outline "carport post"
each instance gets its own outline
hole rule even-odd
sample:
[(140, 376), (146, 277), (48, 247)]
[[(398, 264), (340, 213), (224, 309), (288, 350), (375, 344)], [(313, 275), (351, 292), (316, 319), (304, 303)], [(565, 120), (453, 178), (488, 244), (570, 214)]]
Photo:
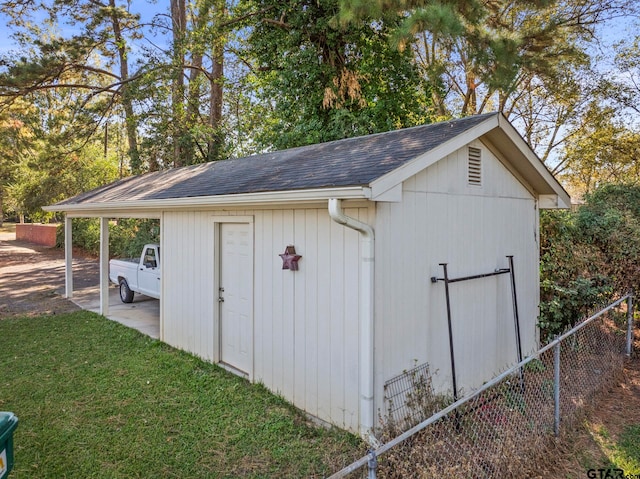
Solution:
[(108, 314), (109, 300), (109, 278), (108, 274), (109, 258), (109, 219), (104, 217), (100, 217), (100, 314), (107, 316)]
[(73, 262), (72, 235), (72, 218), (67, 215), (65, 217), (65, 293), (65, 297), (69, 299), (73, 298), (73, 271), (72, 266)]

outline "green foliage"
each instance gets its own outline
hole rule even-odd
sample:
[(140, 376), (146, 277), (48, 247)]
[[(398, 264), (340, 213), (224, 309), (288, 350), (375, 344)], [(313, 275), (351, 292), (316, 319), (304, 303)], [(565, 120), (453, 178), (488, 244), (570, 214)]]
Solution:
[(618, 118), (618, 108), (600, 106), (597, 101), (592, 101), (585, 112), (577, 132), (571, 135), (564, 147), (558, 170), (562, 169), (562, 178), (571, 189), (573, 194), (581, 196), (592, 191), (599, 185), (610, 183), (638, 183), (640, 179), (640, 165), (638, 161), (638, 155), (640, 151), (640, 133), (632, 129), (626, 120)]
[[(137, 163), (136, 120), (133, 110), (133, 81), (129, 76), (128, 54), (130, 41), (141, 38), (138, 15), (130, 13), (128, 8), (123, 5), (117, 5), (115, 1), (54, 0), (50, 2), (35, 2), (27, 8), (16, 9), (14, 2), (0, 2), (0, 10), (17, 30), (21, 48), (20, 55), (11, 54), (0, 57), (0, 64), (5, 67), (0, 72), (0, 94), (8, 103), (17, 98), (28, 98), (44, 96), (65, 96), (69, 99), (62, 108), (68, 115), (69, 136), (81, 143), (93, 141), (99, 133), (96, 125), (108, 123), (110, 117), (124, 114), (128, 141), (128, 153), (133, 164)], [(55, 27), (65, 24), (64, 32), (74, 32), (66, 35)], [(38, 16), (47, 16), (47, 21), (41, 22)]]
[[(79, 115), (72, 107), (82, 100), (72, 91), (53, 92), (49, 91), (31, 94), (28, 99), (17, 101), (0, 116), (1, 137), (0, 144), (0, 182), (16, 213), (28, 215), (34, 221), (48, 221), (53, 215), (44, 213), (41, 207), (118, 179), (120, 169), (115, 138), (102, 129), (103, 137), (91, 141), (81, 140), (84, 129), (95, 130), (94, 118), (89, 114)], [(5, 170), (11, 173), (4, 175)]]
[(435, 82), (438, 77), (451, 86), (445, 93), (460, 96), (463, 108), (454, 115), (466, 115), (481, 112), (496, 92), (500, 93), (502, 103), (519, 89), (532, 88), (528, 84), (534, 78), (547, 81), (574, 65), (584, 63), (585, 55), (578, 40), (589, 36), (594, 23), (615, 11), (618, 6), (613, 4), (601, 5), (594, 2), (526, 2), (501, 1), (490, 2), (443, 0), (420, 0), (408, 2), (404, 0), (377, 0), (366, 2), (359, 0), (341, 0), (341, 18), (346, 24), (364, 18), (383, 18), (391, 12), (406, 12), (394, 32), (395, 42), (401, 46), (418, 42), (424, 51), (419, 60), (424, 66), (430, 81)]
[[(637, 181), (638, 135), (629, 126), (634, 122), (619, 123), (619, 108), (606, 111), (601, 105), (621, 105), (637, 113), (639, 40), (620, 43), (612, 56), (618, 73), (602, 82), (589, 73), (588, 45), (600, 34), (598, 27), (617, 15), (630, 16), (636, 12), (633, 0), (506, 1), (414, 0), (265, 0), (168, 2), (175, 8), (159, 2), (152, 18), (141, 18), (138, 4), (119, 0), (52, 0), (48, 2), (0, 1), (0, 10), (7, 20), (7, 33), (18, 40), (18, 50), (0, 56), (0, 200), (15, 213), (47, 221), (40, 207), (112, 180), (115, 167), (119, 176), (371, 133), (494, 110), (504, 111), (543, 160), (559, 157), (551, 152), (570, 139), (556, 171), (563, 170), (588, 192), (596, 185), (611, 181)], [(15, 110), (5, 119), (6, 108)]]
[(627, 474), (640, 474), (640, 424), (633, 424), (625, 427), (621, 434), (617, 444), (616, 464), (623, 468)]
[(544, 336), (556, 334), (568, 327), (574, 325), (583, 318), (595, 304), (602, 303), (611, 292), (610, 284), (599, 267), (603, 260), (600, 251), (591, 243), (582, 241), (583, 235), (576, 223), (575, 213), (559, 210), (547, 210), (541, 212), (540, 225), (541, 249), (541, 286), (540, 325)]
[(139, 257), (145, 244), (160, 242), (160, 221), (156, 219), (120, 219), (114, 224), (110, 226), (110, 252), (112, 256), (127, 257)]
[(598, 445), (601, 452), (601, 462), (594, 464), (588, 464), (588, 468), (605, 467), (609, 470), (613, 470), (620, 469), (624, 471), (626, 477), (638, 477), (640, 474), (640, 424), (630, 424), (625, 426), (619, 435), (614, 435), (603, 426), (597, 427), (594, 432), (589, 432)]
[(48, 143), (42, 142), (40, 151), (30, 161), (22, 163), (16, 171), (15, 176), (15, 182), (8, 188), (22, 213), (27, 214), (34, 220), (39, 221), (50, 219), (52, 215), (42, 211), (41, 207), (98, 187), (116, 180), (119, 174), (118, 167), (114, 156), (104, 157), (101, 150), (101, 145), (93, 144), (84, 146), (73, 152), (67, 153), (62, 152)]
[[(111, 257), (139, 257), (145, 244), (152, 243), (160, 243), (160, 224), (158, 219), (121, 219), (116, 222), (112, 222), (109, 226), (109, 249)], [(93, 255), (98, 255), (100, 246), (100, 231), (99, 218), (77, 218), (72, 220), (72, 234), (73, 246), (80, 248)], [(57, 230), (57, 246), (61, 248), (64, 244), (64, 229), (61, 224)]]
[[(20, 131), (3, 128), (1, 141), (16, 144), (16, 155), (0, 155), (0, 196), (14, 211), (49, 219), (38, 210), (42, 205), (86, 190), (95, 174), (101, 184), (110, 177), (100, 168), (93, 172), (85, 163), (90, 158), (100, 161), (100, 144), (108, 145), (108, 156), (124, 175), (354, 136), (494, 110), (516, 119), (518, 129), (544, 160), (561, 143), (564, 130), (572, 140), (570, 151), (572, 158), (605, 161), (634, 168), (638, 135), (623, 135), (608, 143), (609, 129), (581, 130), (592, 118), (582, 106), (601, 83), (577, 77), (588, 66), (587, 45), (600, 32), (595, 28), (618, 13), (633, 15), (632, 0), (539, 1), (381, 0), (243, 0), (235, 2), (221, 0), (159, 3), (148, 19), (149, 10), (122, 0), (52, 0), (48, 2), (0, 1), (0, 11), (8, 19), (7, 32), (18, 40), (18, 51), (0, 55), (0, 109), (22, 102), (36, 114)], [(636, 110), (638, 41), (619, 46), (614, 78), (629, 80), (625, 88), (611, 80), (603, 95)], [(607, 168), (598, 181), (619, 181), (621, 169)], [(583, 178), (595, 170), (572, 164), (570, 170)], [(69, 176), (79, 161), (87, 175)], [(599, 142), (579, 141), (586, 136)]]
[(264, 146), (278, 149), (339, 139), (398, 128), (426, 122), (427, 94), (422, 86), (410, 51), (400, 52), (390, 44), (389, 22), (361, 23), (341, 27), (335, 24), (334, 19), (338, 12), (337, 0), (306, 0), (287, 4), (274, 0), (252, 0), (255, 10), (269, 12), (267, 18), (255, 26), (248, 39), (251, 48), (250, 52), (260, 68), (254, 73), (260, 97), (272, 106), (271, 115), (264, 124), (258, 141)]
[[(524, 1), (498, 0), (489, 2), (445, 0), (340, 0), (340, 20), (346, 24), (356, 24), (363, 19), (377, 21), (400, 11), (403, 18), (391, 35), (399, 48), (413, 48), (416, 63), (425, 82), (430, 85), (433, 102), (430, 117), (446, 119), (497, 110), (516, 123), (517, 128), (544, 161), (557, 159), (551, 152), (557, 149), (569, 138), (588, 137), (580, 132), (584, 104), (594, 97), (599, 81), (590, 69), (589, 44), (600, 41), (598, 27), (635, 11), (637, 2), (630, 0), (613, 0)], [(627, 98), (625, 104), (637, 111), (637, 74), (629, 74), (626, 67), (624, 74), (611, 76), (632, 79), (628, 83), (636, 86), (617, 96)], [(637, 58), (637, 48), (629, 48), (632, 57)], [(567, 133), (569, 124), (576, 130)], [(623, 65), (634, 65), (627, 61)]]
[(398, 31), (407, 38), (426, 30), (445, 36), (456, 36), (462, 34), (465, 28), (465, 23), (477, 23), (483, 15), (483, 8), (481, 3), (475, 0), (461, 2), (454, 0), (435, 1), (431, 0), (340, 0), (340, 21), (344, 24), (358, 21), (364, 18), (384, 18), (403, 11), (411, 13), (403, 15), (403, 19), (398, 25)]
[(556, 334), (585, 317), (594, 306), (602, 304), (612, 295), (623, 295), (632, 289), (638, 291), (640, 287), (640, 196), (640, 185), (610, 185), (601, 186), (586, 198), (586, 204), (573, 211), (542, 211), (541, 216), (541, 288), (540, 325), (545, 336)]
[(11, 185), (16, 181), (21, 164), (25, 161), (26, 154), (33, 146), (33, 138), (27, 126), (36, 116), (34, 108), (24, 101), (17, 101), (3, 111), (0, 108), (0, 225), (2, 225), (4, 214), (10, 211), (15, 216), (17, 207), (16, 200), (10, 193)]
[(640, 291), (640, 185), (609, 184), (602, 186), (586, 197), (586, 205), (577, 211), (576, 224), (582, 234), (583, 241), (597, 247), (602, 256), (603, 262), (601, 271), (612, 279), (616, 293), (623, 294), (630, 290)]
[(640, 107), (637, 100), (640, 90), (640, 35), (637, 35), (633, 38), (624, 40), (615, 45), (616, 56), (615, 57), (615, 63), (620, 75), (610, 76), (604, 79), (603, 85), (607, 90), (610, 96), (615, 99), (617, 103), (627, 109), (640, 113)]
[(592, 308), (598, 304), (602, 304), (610, 296), (611, 290), (605, 278), (579, 278), (571, 281), (565, 286), (561, 286), (548, 279), (541, 280), (540, 326), (547, 340), (553, 335), (561, 332), (569, 326), (573, 326), (586, 317)]
[[(88, 252), (96, 255), (99, 253), (100, 241), (100, 234), (99, 219), (95, 218), (77, 218), (72, 221), (72, 232), (73, 246), (80, 248)], [(56, 247), (63, 247), (65, 239), (64, 234), (64, 225), (58, 225), (56, 236)]]

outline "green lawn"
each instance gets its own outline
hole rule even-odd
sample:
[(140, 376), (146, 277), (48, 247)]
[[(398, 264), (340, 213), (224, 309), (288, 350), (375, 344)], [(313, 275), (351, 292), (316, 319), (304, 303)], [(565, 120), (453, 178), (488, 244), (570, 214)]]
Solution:
[[(606, 464), (606, 468), (623, 470), (625, 475), (636, 477), (640, 477), (640, 424), (630, 424), (625, 426), (619, 437), (614, 440), (609, 433), (606, 427), (602, 426), (596, 429), (592, 436), (595, 442), (599, 445), (602, 456), (597, 464)], [(592, 461), (587, 464), (588, 468), (594, 467)]]
[(16, 463), (10, 478), (143, 478), (320, 477), (335, 471), (363, 454), (365, 448), (354, 435), (312, 426), (294, 408), (259, 385), (254, 385), (215, 366), (92, 313), (79, 312), (71, 314), (33, 318), (0, 319), (0, 410), (15, 412), (20, 423), (14, 435)]
[(616, 444), (615, 462), (618, 467), (623, 469), (628, 474), (634, 474), (640, 477), (640, 424), (626, 426)]

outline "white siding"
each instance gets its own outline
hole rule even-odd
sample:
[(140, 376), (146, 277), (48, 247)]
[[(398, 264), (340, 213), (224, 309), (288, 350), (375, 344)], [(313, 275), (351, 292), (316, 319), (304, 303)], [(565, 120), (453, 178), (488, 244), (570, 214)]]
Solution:
[(182, 212), (180, 213), (164, 213), (162, 220), (162, 259), (163, 269), (161, 302), (163, 322), (162, 339), (166, 342), (179, 348), (192, 352), (208, 360), (214, 360), (214, 349), (213, 345), (214, 323), (213, 319), (214, 309), (217, 305), (217, 293), (214, 289), (214, 245), (213, 223), (206, 214), (195, 212)]
[[(212, 361), (219, 361), (217, 344), (216, 235), (214, 224), (222, 215), (249, 218), (253, 226), (254, 244), (253, 381), (259, 381), (314, 416), (355, 432), (359, 426), (359, 334), (358, 313), (360, 234), (331, 220), (325, 207), (293, 209), (266, 209), (227, 211), (171, 212), (163, 213), (163, 263), (162, 338), (166, 342)], [(439, 390), (449, 390), (451, 382), (444, 285), (430, 283), (430, 276), (442, 276), (441, 262), (448, 262), (451, 278), (481, 273), (507, 266), (506, 255), (514, 255), (524, 354), (535, 349), (538, 294), (537, 212), (535, 199), (480, 142), (471, 143), (482, 149), (482, 187), (467, 185), (467, 147), (463, 148), (404, 182), (402, 203), (378, 203), (370, 208), (347, 208), (346, 214), (373, 224), (376, 232), (375, 351), (376, 408), (383, 412), (382, 389), (384, 382), (417, 364), (429, 363)], [(451, 284), (451, 295), (458, 384), (466, 393), (516, 360), (509, 275)], [(280, 255), (291, 244), (302, 257), (299, 271), (282, 270)]]
[[(525, 354), (535, 349), (538, 294), (537, 212), (535, 199), (480, 142), (473, 142), (473, 146), (482, 148), (482, 187), (467, 185), (467, 147), (463, 148), (406, 181), (403, 186), (403, 198), (401, 203), (377, 203), (376, 221), (376, 407), (383, 411), (382, 388), (386, 381), (417, 364), (428, 363), (435, 378), (434, 386), (441, 391), (451, 390), (451, 374), (444, 283), (431, 283), (430, 276), (442, 277), (443, 270), (439, 263), (447, 263), (450, 278), (493, 272), (495, 268), (509, 267), (506, 255), (514, 255), (523, 348)], [(515, 333), (509, 274), (450, 284), (452, 320), (458, 387), (467, 393), (516, 361)]]
[[(281, 394), (298, 407), (315, 416), (344, 428), (358, 431), (358, 333), (359, 233), (332, 222), (325, 208), (277, 209), (224, 212), (211, 211), (195, 212), (164, 212), (162, 245), (165, 250), (163, 268), (163, 341), (212, 361), (216, 361), (216, 327), (217, 293), (214, 289), (216, 273), (214, 219), (221, 222), (220, 215), (251, 217), (253, 221), (255, 257), (254, 262), (254, 360), (252, 380), (262, 382), (270, 389)], [(302, 255), (297, 272), (282, 269), (281, 255), (287, 245), (294, 245), (298, 254)], [(348, 215), (368, 221), (368, 209), (345, 209)]]
[[(256, 351), (256, 380), (261, 380), (271, 389), (279, 392), (297, 406), (315, 416), (347, 429), (358, 430), (358, 299), (359, 233), (332, 222), (325, 209), (297, 209), (255, 212), (256, 265), (262, 265), (263, 270), (256, 272), (255, 335), (260, 344)], [(294, 245), (298, 254), (302, 255), (297, 272), (282, 270), (282, 262), (279, 256), (289, 244)], [(360, 214), (366, 218), (367, 210), (347, 209), (347, 213), (357, 218)]]

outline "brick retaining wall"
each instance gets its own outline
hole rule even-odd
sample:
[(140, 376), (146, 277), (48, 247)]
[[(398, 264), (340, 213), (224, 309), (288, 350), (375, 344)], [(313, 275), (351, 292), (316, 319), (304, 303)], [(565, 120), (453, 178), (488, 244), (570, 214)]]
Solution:
[(19, 240), (44, 246), (55, 246), (56, 242), (56, 233), (57, 225), (53, 224), (16, 224), (16, 240)]

